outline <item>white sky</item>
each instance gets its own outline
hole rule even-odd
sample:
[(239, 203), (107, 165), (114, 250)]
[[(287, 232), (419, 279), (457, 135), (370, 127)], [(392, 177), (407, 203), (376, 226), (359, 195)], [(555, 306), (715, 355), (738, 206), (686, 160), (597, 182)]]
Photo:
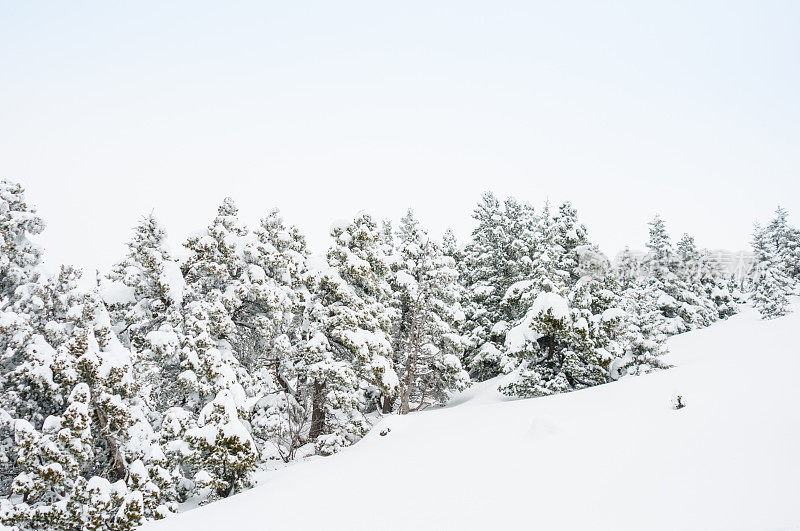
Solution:
[(692, 2), (235, 2), (162, 2), (0, 3), (0, 177), (22, 182), (49, 225), (40, 242), (47, 247), (49, 261), (104, 268), (119, 258), (137, 217), (154, 209), (177, 247), (186, 235), (207, 225), (224, 195), (233, 196), (251, 227), (273, 205), (307, 233), (315, 251), (326, 247), (329, 224), (363, 209), (396, 220), (410, 205), (437, 236), (450, 225), (462, 239), (471, 229), (470, 211), (486, 189), (535, 203), (571, 199), (600, 246), (612, 255), (627, 243), (642, 248), (647, 234), (646, 221), (660, 212), (675, 236), (689, 230), (703, 247), (744, 249), (754, 220), (767, 218), (779, 202), (800, 222), (800, 1)]

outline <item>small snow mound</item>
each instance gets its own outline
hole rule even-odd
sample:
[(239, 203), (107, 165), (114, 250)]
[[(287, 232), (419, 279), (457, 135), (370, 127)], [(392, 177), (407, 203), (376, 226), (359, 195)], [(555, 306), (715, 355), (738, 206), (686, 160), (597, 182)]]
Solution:
[(532, 305), (529, 312), (536, 316), (547, 315), (558, 320), (565, 320), (569, 319), (569, 304), (565, 298), (553, 292), (542, 292), (537, 296)]

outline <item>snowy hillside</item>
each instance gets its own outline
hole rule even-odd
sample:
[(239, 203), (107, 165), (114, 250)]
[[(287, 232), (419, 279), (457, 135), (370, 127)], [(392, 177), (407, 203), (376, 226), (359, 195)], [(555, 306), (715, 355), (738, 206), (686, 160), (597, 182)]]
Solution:
[[(558, 396), (512, 401), (496, 393), (497, 379), (474, 386), (444, 409), (383, 419), (363, 441), (333, 457), (315, 458), (266, 475), (262, 485), (234, 497), (150, 525), (152, 531), (279, 529), (727, 529), (757, 530), (800, 529), (800, 385), (800, 348), (795, 340), (800, 326), (800, 310), (795, 303), (795, 312), (787, 317), (763, 322), (752, 309), (708, 328), (669, 339), (673, 369)], [(687, 405), (678, 411), (671, 408), (671, 400), (679, 393)]]

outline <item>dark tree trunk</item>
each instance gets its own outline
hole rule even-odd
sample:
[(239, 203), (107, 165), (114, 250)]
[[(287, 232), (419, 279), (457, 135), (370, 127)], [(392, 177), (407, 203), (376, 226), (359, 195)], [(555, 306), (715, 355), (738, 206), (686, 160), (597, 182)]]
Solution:
[(314, 384), (312, 402), (312, 415), (309, 433), (309, 439), (314, 442), (323, 432), (325, 421), (324, 396), (324, 385), (320, 383), (316, 382)]
[(221, 489), (217, 489), (217, 494), (222, 498), (226, 498), (230, 496), (233, 492), (234, 490), (234, 482), (231, 478), (227, 487)]
[(382, 409), (382, 413), (384, 414), (388, 414), (392, 412), (392, 408), (394, 400), (389, 396), (384, 394), (383, 398)]

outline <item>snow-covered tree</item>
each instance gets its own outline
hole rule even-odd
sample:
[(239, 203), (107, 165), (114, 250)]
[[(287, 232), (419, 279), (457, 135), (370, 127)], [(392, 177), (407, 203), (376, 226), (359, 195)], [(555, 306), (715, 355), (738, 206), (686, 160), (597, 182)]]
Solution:
[(38, 216), (34, 207), (27, 202), (23, 186), (3, 179), (0, 183), (0, 306), (6, 306), (18, 287), (37, 280), (40, 273), (38, 267), (41, 262), (41, 249), (31, 241), (31, 237), (40, 234), (45, 226), (43, 220)]
[(692, 304), (690, 328), (695, 328), (707, 326), (720, 318), (726, 317), (736, 312), (736, 308), (728, 291), (727, 285), (728, 281), (718, 264), (713, 260), (708, 251), (699, 249), (695, 246), (694, 238), (685, 233), (677, 245), (676, 249), (679, 262), (677, 273), (683, 281), (686, 287), (684, 298)]
[(616, 257), (615, 273), (620, 290), (623, 292), (633, 286), (637, 279), (641, 277), (641, 261), (637, 258), (627, 245), (624, 250)]
[(619, 360), (616, 369), (619, 376), (643, 374), (669, 367), (662, 358), (666, 351), (665, 342), (667, 335), (663, 329), (664, 322), (656, 304), (657, 296), (656, 291), (646, 278), (637, 278), (623, 293), (621, 299), (625, 315), (619, 336), (624, 350), (624, 356)]
[(361, 388), (361, 380), (349, 359), (350, 353), (346, 352), (343, 346), (335, 342), (331, 342), (321, 326), (317, 325), (313, 336), (307, 341), (305, 349), (305, 363), (300, 366), (301, 377), (308, 388), (311, 406), (311, 415), (308, 439), (314, 441), (317, 452), (323, 455), (330, 455), (355, 442), (369, 431), (369, 424), (361, 410), (364, 403), (364, 394)]
[(19, 419), (14, 422), (17, 459), (24, 469), (13, 481), (12, 494), (21, 498), (20, 503), (2, 506), (0, 518), (4, 524), (20, 529), (107, 529), (123, 531), (131, 530), (143, 522), (145, 515), (142, 492), (137, 490), (129, 490), (124, 481), (120, 480), (112, 484), (104, 476), (92, 476), (87, 479), (93, 469), (92, 460), (98, 458), (92, 426), (96, 425), (92, 394), (89, 383), (81, 382), (74, 387), (68, 398), (69, 405), (61, 416), (51, 416), (46, 419), (40, 432), (25, 420)]
[(788, 223), (788, 212), (780, 206), (776, 209), (775, 216), (764, 228), (765, 235), (774, 250), (775, 258), (783, 269), (783, 273), (795, 283), (800, 282), (800, 231)]
[(750, 286), (751, 296), (754, 305), (764, 319), (770, 319), (782, 316), (789, 312), (789, 302), (786, 296), (792, 291), (793, 285), (792, 280), (786, 275), (784, 265), (779, 257), (776, 241), (771, 236), (770, 232), (756, 224), (751, 244), (755, 255), (754, 273), (752, 277)]
[(533, 265), (532, 255), (537, 221), (532, 208), (509, 198), (502, 204), (492, 193), (486, 193), (472, 214), (477, 224), (472, 233), (472, 239), (465, 248), (463, 265), (465, 274), (463, 280), (467, 289), (467, 300), (465, 306), (466, 319), (464, 330), (467, 339), (466, 368), (474, 378), (481, 380), (500, 374), (505, 364), (503, 346), (510, 321), (515, 317), (513, 307), (503, 303), (504, 296), (512, 285), (527, 278)]
[[(352, 433), (359, 431), (353, 427), (354, 412), (349, 409), (359, 388), (364, 387), (368, 401), (379, 403), (381, 407), (396, 396), (399, 382), (392, 361), (392, 350), (389, 338), (391, 319), (388, 307), (390, 289), (386, 279), (388, 269), (377, 225), (370, 215), (362, 212), (350, 223), (335, 224), (331, 231), (333, 242), (327, 253), (326, 264), (308, 277), (312, 294), (308, 312), (309, 326), (308, 330), (309, 344), (306, 348), (305, 378), (312, 391), (313, 410), (309, 437), (313, 440), (340, 429), (349, 434), (346, 438), (352, 442)], [(331, 402), (338, 402), (348, 409), (342, 415), (344, 423), (335, 421), (329, 407)], [(337, 388), (336, 392), (329, 392), (331, 385)]]
[(604, 383), (613, 379), (613, 361), (621, 355), (622, 349), (615, 338), (624, 313), (618, 307), (615, 281), (610, 263), (588, 240), (585, 227), (578, 223), (576, 210), (566, 202), (551, 219), (547, 207), (539, 220), (531, 277), (510, 287), (505, 297), (526, 308), (525, 313), (515, 321), (506, 335), (505, 349), (509, 357), (516, 360), (518, 365), (501, 391), (515, 396), (541, 396)]
[(657, 216), (650, 223), (650, 238), (647, 244), (649, 251), (644, 260), (647, 275), (657, 292), (656, 304), (664, 320), (664, 329), (670, 334), (679, 333), (708, 324), (702, 304), (688, 282), (688, 278), (682, 267), (681, 259), (673, 246), (664, 221)]
[(240, 419), (238, 410), (232, 394), (229, 390), (222, 390), (215, 399), (207, 404), (200, 413), (197, 427), (189, 429), (186, 433), (186, 439), (191, 449), (189, 460), (197, 470), (194, 479), (198, 489), (210, 488), (218, 497), (226, 497), (236, 492), (237, 488), (250, 487), (249, 476), (257, 462), (258, 452), (249, 432)]
[(244, 397), (249, 375), (233, 347), (237, 339), (237, 329), (233, 317), (246, 293), (241, 279), (245, 266), (242, 256), (247, 231), (238, 219), (238, 210), (231, 198), (226, 198), (220, 206), (216, 217), (205, 231), (189, 238), (184, 245), (191, 253), (182, 266), (187, 289), (183, 309), (180, 359), (183, 369), (178, 378), (184, 391), (181, 405), (197, 412), (223, 389), (231, 389), (239, 401)]
[(45, 416), (61, 410), (64, 405), (56, 403), (54, 385), (49, 370), (55, 347), (47, 339), (64, 340), (63, 327), (51, 322), (52, 313), (60, 313), (62, 318), (65, 309), (58, 305), (59, 299), (51, 296), (60, 294), (53, 290), (58, 284), (43, 278), (41, 271), (41, 250), (30, 239), (43, 231), (44, 223), (38, 216), (34, 207), (27, 203), (23, 189), (19, 184), (0, 180), (0, 405), (13, 416), (29, 419), (33, 422), (41, 422)]
[(245, 359), (244, 365), (257, 370), (267, 365), (275, 367), (279, 374), (290, 369), (288, 360), (281, 360), (277, 353), (286, 354), (284, 347), (276, 348), (275, 342), (288, 340), (293, 346), (300, 343), (300, 328), (306, 295), (304, 280), (308, 255), (305, 238), (296, 227), (287, 227), (275, 208), (263, 219), (254, 233), (254, 238), (250, 239), (244, 247), (245, 272), (242, 276), (242, 302), (233, 313), (234, 323), (238, 329), (236, 349), (245, 353), (239, 355)]
[(3, 518), (5, 524), (18, 526), (23, 529), (32, 528), (80, 526), (80, 515), (74, 510), (69, 510), (68, 503), (82, 485), (81, 473), (93, 457), (90, 408), (90, 391), (86, 382), (75, 386), (69, 396), (69, 404), (62, 416), (48, 416), (40, 433), (27, 420), (19, 419), (14, 422), (14, 434), (17, 451), (16, 459), (23, 471), (15, 478), (11, 488), (12, 495), (21, 496), (21, 502), (6, 511)]
[(102, 292), (104, 300), (109, 307), (113, 323), (121, 337), (129, 338), (131, 344), (138, 350), (146, 348), (145, 339), (147, 334), (156, 329), (167, 320), (168, 313), (182, 304), (185, 288), (182, 274), (167, 245), (165, 232), (152, 213), (142, 218), (134, 230), (134, 235), (127, 245), (128, 250), (125, 257), (113, 267), (108, 275), (109, 283)]
[(453, 259), (445, 256), (409, 210), (401, 220), (396, 239), (396, 252), (398, 259), (390, 276), (393, 290), (393, 306), (396, 311), (392, 334), (395, 364), (400, 378), (400, 413), (409, 413), (412, 402), (417, 409), (432, 403), (444, 403), (452, 392), (462, 390), (468, 386), (469, 378), (461, 366), (462, 343), (456, 327), (462, 315), (459, 302), (458, 276)]

